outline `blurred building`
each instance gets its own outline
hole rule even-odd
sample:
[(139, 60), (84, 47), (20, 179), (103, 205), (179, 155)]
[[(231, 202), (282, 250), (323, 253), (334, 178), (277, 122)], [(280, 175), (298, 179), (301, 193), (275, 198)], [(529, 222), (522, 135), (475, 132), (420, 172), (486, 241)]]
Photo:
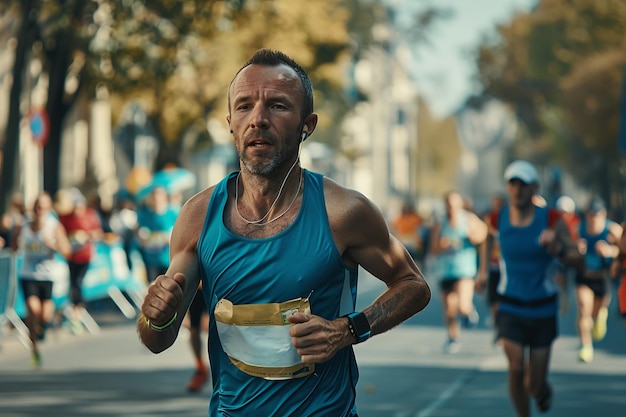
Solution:
[(415, 163), (417, 152), (417, 90), (410, 77), (411, 55), (409, 45), (397, 35), (392, 25), (378, 25), (372, 28), (377, 45), (362, 53), (354, 64), (353, 73), (354, 85), (368, 100), (358, 102), (344, 124), (346, 134), (341, 143), (341, 150), (349, 159), (346, 184), (362, 192), (378, 204), (385, 213), (398, 210), (403, 200), (408, 199), (416, 200), (416, 188), (417, 168)]
[(463, 106), (456, 112), (455, 116), (458, 140), (461, 146), (461, 154), (457, 174), (457, 182), (459, 191), (472, 199), (475, 209), (480, 212), (489, 208), (491, 196), (495, 193), (504, 193), (504, 187), (502, 175), (507, 164), (507, 151), (514, 141), (517, 130), (517, 123), (515, 115), (510, 108), (500, 101), (488, 97), (480, 96), (469, 98)]

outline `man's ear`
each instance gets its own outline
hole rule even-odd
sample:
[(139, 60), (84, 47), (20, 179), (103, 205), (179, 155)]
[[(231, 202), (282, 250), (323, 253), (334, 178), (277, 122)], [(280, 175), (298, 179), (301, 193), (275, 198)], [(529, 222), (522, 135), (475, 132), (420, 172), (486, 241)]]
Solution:
[(231, 125), (231, 117), (229, 113), (226, 117), (226, 120), (229, 127), (230, 133), (234, 133), (233, 132)]
[(318, 121), (318, 115), (315, 113), (311, 114), (305, 118), (303, 126), (303, 132), (306, 132), (307, 135), (306, 138), (310, 137), (315, 129)]

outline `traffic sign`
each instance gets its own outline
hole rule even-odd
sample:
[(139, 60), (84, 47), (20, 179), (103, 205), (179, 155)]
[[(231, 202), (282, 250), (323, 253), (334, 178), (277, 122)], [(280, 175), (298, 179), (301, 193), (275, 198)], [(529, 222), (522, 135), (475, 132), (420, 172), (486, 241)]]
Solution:
[(32, 134), (33, 141), (38, 145), (42, 147), (46, 144), (49, 134), (49, 120), (46, 110), (41, 108), (37, 108), (30, 111), (28, 115), (30, 129)]

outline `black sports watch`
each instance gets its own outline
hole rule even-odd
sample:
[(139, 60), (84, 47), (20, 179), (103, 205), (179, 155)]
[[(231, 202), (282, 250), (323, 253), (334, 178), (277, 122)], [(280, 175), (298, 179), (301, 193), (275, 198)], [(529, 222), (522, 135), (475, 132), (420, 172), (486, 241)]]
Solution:
[(349, 329), (352, 335), (357, 338), (357, 344), (363, 342), (368, 339), (371, 335), (371, 330), (370, 325), (365, 315), (361, 312), (355, 312), (342, 316), (348, 318), (349, 325)]

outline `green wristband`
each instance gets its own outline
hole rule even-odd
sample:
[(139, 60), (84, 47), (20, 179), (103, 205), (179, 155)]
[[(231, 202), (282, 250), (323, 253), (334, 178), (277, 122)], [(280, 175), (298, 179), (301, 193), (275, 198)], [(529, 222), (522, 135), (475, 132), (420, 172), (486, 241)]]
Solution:
[(157, 332), (162, 332), (166, 330), (173, 325), (173, 324), (176, 320), (178, 315), (177, 311), (172, 318), (165, 324), (161, 326), (154, 325), (154, 324), (150, 322), (150, 320), (144, 317), (150, 329), (151, 329)]

